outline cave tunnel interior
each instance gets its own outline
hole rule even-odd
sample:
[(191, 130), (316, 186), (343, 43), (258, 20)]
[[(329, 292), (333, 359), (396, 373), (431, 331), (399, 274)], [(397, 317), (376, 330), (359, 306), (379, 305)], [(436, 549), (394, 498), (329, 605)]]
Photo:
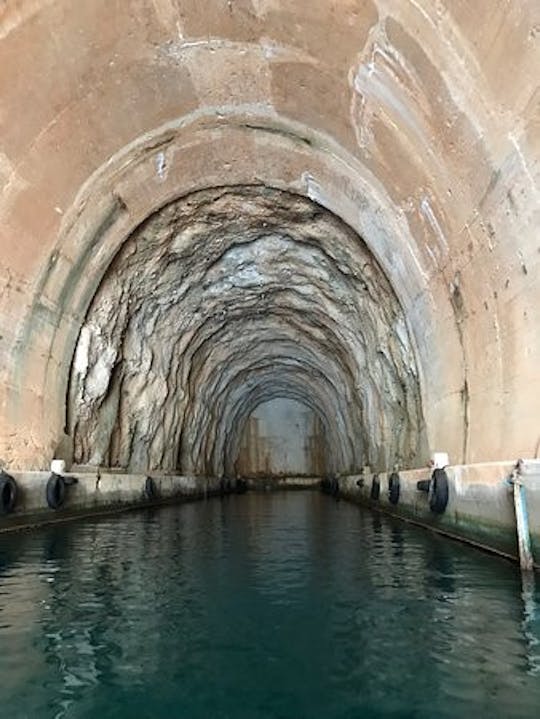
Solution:
[(204, 476), (319, 475), (423, 468), (434, 452), (445, 452), (454, 466), (539, 457), (539, 337), (540, 107), (538, 86), (540, 7), (537, 0), (473, 3), (455, 0), (312, 0), (137, 0), (137, 5), (96, 0), (21, 0), (0, 5), (0, 467), (15, 471), (48, 471), (54, 458), (71, 465)]
[(238, 186), (199, 191), (164, 206), (140, 225), (123, 243), (96, 291), (79, 334), (71, 369), (67, 406), (67, 433), (73, 437), (75, 463), (126, 468), (132, 471), (156, 470), (208, 476), (315, 475), (359, 472), (363, 466), (415, 465), (425, 448), (421, 397), (415, 355), (403, 310), (390, 283), (362, 238), (332, 213), (307, 198), (262, 186)]

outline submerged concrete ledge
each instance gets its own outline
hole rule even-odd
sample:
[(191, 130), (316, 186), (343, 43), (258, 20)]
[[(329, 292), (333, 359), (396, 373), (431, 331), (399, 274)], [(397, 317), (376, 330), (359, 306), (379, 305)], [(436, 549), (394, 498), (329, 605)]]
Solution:
[(285, 476), (281, 477), (254, 477), (244, 478), (247, 486), (250, 490), (261, 491), (292, 490), (298, 490), (311, 489), (320, 487), (322, 477), (318, 476), (307, 477), (305, 476)]
[[(353, 475), (339, 478), (339, 495), (346, 499), (392, 515), (513, 559), (518, 559), (515, 513), (511, 488), (508, 482), (516, 462), (509, 461), (468, 465), (452, 466), (445, 469), (448, 479), (448, 504), (443, 514), (435, 514), (430, 510), (428, 494), (417, 489), (417, 481), (430, 479), (431, 469), (399, 471), (399, 501), (392, 505), (389, 495), (389, 473)], [(532, 548), (536, 567), (540, 569), (540, 460), (527, 460), (522, 463), (522, 479), (526, 492)], [(376, 475), (380, 483), (379, 499), (372, 499), (371, 495), (373, 479)]]

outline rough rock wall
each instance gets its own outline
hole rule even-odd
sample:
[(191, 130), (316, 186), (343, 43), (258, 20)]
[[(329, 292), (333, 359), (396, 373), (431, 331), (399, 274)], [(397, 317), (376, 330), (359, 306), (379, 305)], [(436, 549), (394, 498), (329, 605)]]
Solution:
[(540, 153), (540, 6), (537, 0), (282, 0), (77, 0), (13, 0), (0, 6), (0, 461), (12, 467), (45, 468), (59, 446), (71, 442), (64, 435), (69, 376), (76, 345), (92, 299), (126, 240), (154, 212), (198, 190), (260, 184), (310, 198), (350, 226), (364, 241), (380, 265), (402, 307), (416, 359), (429, 448), (448, 450), (453, 462), (534, 456), (539, 450), (540, 340), (537, 309), (540, 303), (538, 228), (540, 221), (539, 159)]
[(239, 433), (252, 412), (262, 401), (282, 396), (297, 398), (317, 412), (326, 427), (329, 469), (352, 472), (369, 463), (382, 468), (398, 461), (403, 467), (415, 462), (426, 449), (417, 371), (404, 316), (389, 283), (363, 241), (338, 219), (314, 203), (299, 196), (260, 187), (237, 187), (198, 192), (163, 208), (134, 233), (117, 255), (93, 300), (79, 338), (71, 377), (69, 433), (74, 437), (76, 462), (127, 467), (141, 472), (147, 467), (210, 475), (233, 472), (238, 450)]

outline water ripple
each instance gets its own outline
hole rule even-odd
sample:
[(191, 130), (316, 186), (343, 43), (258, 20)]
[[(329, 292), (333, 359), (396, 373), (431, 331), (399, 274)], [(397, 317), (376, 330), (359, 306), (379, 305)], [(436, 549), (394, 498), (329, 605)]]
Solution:
[(321, 495), (292, 493), (238, 497), (71, 524), (0, 539), (0, 700), (12, 719), (152, 718), (327, 719), (386, 717), (425, 719), (479, 716), (536, 718), (540, 712), (540, 630), (539, 597), (534, 581), (523, 583), (514, 566), (456, 543)]

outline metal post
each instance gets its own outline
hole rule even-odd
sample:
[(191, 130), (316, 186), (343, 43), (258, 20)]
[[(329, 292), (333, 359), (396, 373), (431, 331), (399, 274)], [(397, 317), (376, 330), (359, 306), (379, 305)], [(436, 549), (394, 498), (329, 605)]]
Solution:
[(533, 557), (531, 547), (527, 507), (525, 489), (521, 479), (522, 462), (520, 460), (512, 472), (511, 482), (513, 485), (513, 491), (517, 530), (518, 544), (521, 570), (529, 572), (533, 570)]

